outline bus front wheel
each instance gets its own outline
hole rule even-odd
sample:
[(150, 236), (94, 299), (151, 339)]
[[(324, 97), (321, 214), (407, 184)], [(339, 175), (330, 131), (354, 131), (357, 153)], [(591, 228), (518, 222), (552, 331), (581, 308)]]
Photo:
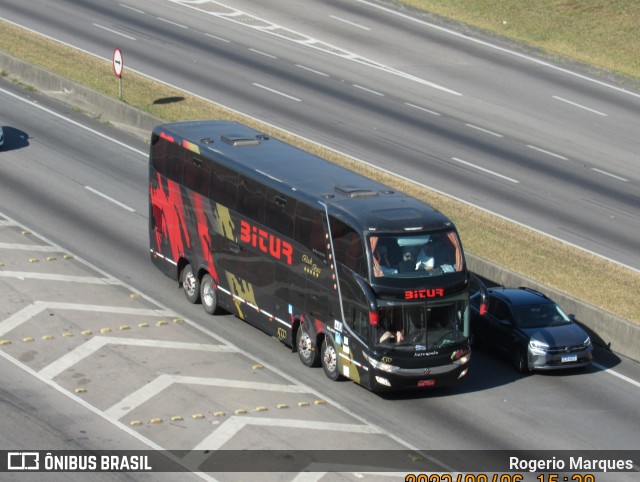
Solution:
[(205, 312), (211, 315), (216, 315), (221, 314), (223, 310), (218, 304), (217, 292), (212, 278), (207, 272), (203, 277), (200, 283), (200, 296), (203, 308)]
[(334, 381), (338, 380), (340, 375), (338, 369), (338, 359), (336, 350), (332, 342), (329, 338), (325, 337), (322, 344), (321, 355), (321, 360), (324, 371), (327, 377)]
[(181, 284), (186, 297), (190, 303), (194, 304), (200, 302), (200, 283), (191, 265), (187, 264), (182, 270), (181, 274), (180, 279)]
[(308, 332), (304, 323), (300, 323), (296, 336), (296, 348), (300, 359), (303, 364), (309, 367), (317, 367), (320, 363), (320, 353), (313, 345), (311, 337)]

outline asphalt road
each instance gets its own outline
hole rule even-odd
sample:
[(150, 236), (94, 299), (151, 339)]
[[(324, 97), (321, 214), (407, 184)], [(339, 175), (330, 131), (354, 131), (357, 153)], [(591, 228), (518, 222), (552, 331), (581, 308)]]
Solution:
[[(0, 94), (7, 143), (0, 155), (0, 195), (3, 215), (20, 223), (3, 227), (3, 234), (19, 238), (23, 224), (69, 252), (90, 262), (92, 266), (66, 265), (72, 274), (96, 277), (111, 275), (119, 282), (97, 290), (86, 283), (38, 280), (26, 276), (0, 279), (4, 311), (1, 327), (24, 308), (44, 299), (55, 317), (31, 318), (1, 335), (14, 341), (3, 349), (3, 370), (11, 371), (10, 384), (26, 373), (31, 389), (3, 391), (3, 409), (13, 417), (27, 418), (21, 438), (5, 436), (2, 446), (54, 444), (90, 447), (134, 441), (187, 450), (221, 442), (224, 447), (245, 448), (267, 443), (269, 448), (289, 448), (307, 444), (323, 448), (349, 447), (368, 448), (406, 447), (419, 450), (526, 449), (572, 450), (584, 449), (639, 450), (640, 416), (637, 399), (640, 382), (640, 364), (598, 353), (597, 364), (586, 370), (520, 377), (508, 364), (488, 353), (474, 353), (471, 377), (466, 384), (454, 388), (421, 393), (377, 396), (350, 382), (333, 383), (319, 370), (306, 369), (289, 349), (232, 316), (209, 317), (197, 306), (187, 304), (177, 286), (158, 272), (148, 260), (146, 146), (142, 141), (85, 117), (38, 94), (28, 93), (4, 80)], [(222, 405), (228, 415), (241, 404), (250, 407), (250, 421), (261, 416), (283, 418), (277, 404), (288, 403), (287, 422), (267, 422), (283, 429), (261, 429), (254, 437), (236, 428), (231, 437), (214, 438), (218, 421), (211, 413)], [(42, 440), (38, 427), (51, 424), (56, 415), (90, 408), (84, 437), (72, 437), (54, 424), (51, 437)], [(111, 311), (82, 306), (83, 316), (59, 313), (70, 308), (55, 303), (102, 305), (160, 310), (168, 325), (156, 325), (157, 316), (147, 319), (150, 331), (140, 332), (139, 317), (149, 314), (124, 311), (116, 318), (107, 316)], [(21, 270), (56, 270), (65, 264), (27, 263), (28, 253), (18, 255), (3, 243), (4, 270), (19, 270), (8, 265), (22, 263)], [(250, 383), (258, 378), (270, 386), (278, 385), (278, 397), (265, 397), (260, 385), (249, 385), (249, 391), (237, 393), (234, 382)], [(79, 332), (89, 324), (92, 329), (90, 355), (78, 356)], [(14, 409), (31, 404), (40, 392), (51, 399), (45, 411)], [(116, 433), (99, 438), (96, 424), (106, 421), (113, 424)], [(631, 474), (598, 474), (598, 481), (634, 480)], [(160, 383), (165, 379), (187, 381), (188, 389), (178, 390)], [(40, 341), (48, 326), (58, 327), (53, 344)], [(168, 419), (179, 411), (183, 423), (153, 424), (152, 418)], [(206, 413), (205, 428), (189, 419), (199, 411)], [(187, 349), (176, 343), (203, 344), (210, 348)], [(38, 346), (20, 343), (30, 332)], [(70, 329), (77, 336), (64, 339), (59, 332)], [(358, 473), (348, 472), (344, 480), (359, 480)], [(136, 418), (144, 422), (137, 429), (129, 424)], [(311, 410), (304, 412), (298, 401), (306, 401)], [(89, 387), (85, 395), (74, 393), (81, 386)], [(12, 419), (2, 422), (12, 434)], [(61, 393), (83, 401), (70, 403)], [(216, 391), (199, 388), (214, 383)], [(186, 323), (171, 323), (173, 315)], [(132, 330), (119, 330), (123, 323), (131, 326)], [(101, 332), (110, 323), (112, 333)], [(130, 292), (145, 295), (132, 299)], [(44, 393), (55, 388), (55, 397)], [(151, 346), (165, 351), (146, 351)], [(321, 427), (310, 434), (308, 428)], [(270, 410), (257, 409), (262, 404)]]
[(170, 2), (165, 0), (118, 2), (44, 0), (36, 3), (5, 0), (0, 16), (109, 60), (115, 47), (123, 49), (125, 69), (139, 71), (310, 139), (638, 269), (640, 265), (638, 190), (640, 183), (640, 167), (637, 163), (640, 93), (583, 74), (569, 66), (548, 64), (505, 45), (495, 45), (467, 32), (456, 32), (429, 24), (429, 19), (382, 8), (378, 3), (339, 1), (269, 2), (269, 9), (259, 2), (237, 1), (231, 7), (219, 2)]

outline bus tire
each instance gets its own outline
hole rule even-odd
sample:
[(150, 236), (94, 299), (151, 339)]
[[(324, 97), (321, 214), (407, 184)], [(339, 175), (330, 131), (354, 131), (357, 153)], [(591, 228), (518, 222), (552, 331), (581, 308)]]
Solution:
[(335, 381), (341, 377), (338, 368), (338, 355), (333, 343), (329, 337), (325, 337), (322, 344), (321, 357), (322, 366), (325, 373), (328, 378)]
[(194, 304), (200, 302), (200, 282), (197, 277), (191, 265), (187, 264), (181, 271), (180, 281), (184, 292), (186, 297), (190, 303)]
[(304, 323), (300, 323), (296, 335), (296, 347), (300, 360), (305, 366), (312, 367), (320, 366), (320, 353), (314, 345), (312, 340), (306, 328)]
[(204, 311), (211, 315), (217, 315), (223, 312), (222, 308), (218, 304), (217, 292), (212, 277), (208, 273), (205, 274), (200, 282), (200, 297)]

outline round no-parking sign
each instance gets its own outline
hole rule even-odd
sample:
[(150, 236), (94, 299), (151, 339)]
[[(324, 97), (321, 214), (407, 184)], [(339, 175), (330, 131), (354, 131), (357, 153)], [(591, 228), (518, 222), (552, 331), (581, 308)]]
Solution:
[(121, 49), (117, 48), (114, 50), (113, 59), (113, 66), (115, 74), (118, 78), (121, 78), (123, 70), (123, 61)]

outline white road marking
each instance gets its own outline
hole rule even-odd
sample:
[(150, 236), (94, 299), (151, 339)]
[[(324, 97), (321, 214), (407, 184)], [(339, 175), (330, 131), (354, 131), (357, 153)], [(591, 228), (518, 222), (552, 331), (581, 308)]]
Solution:
[(608, 368), (596, 362), (591, 363), (597, 368), (608, 374), (609, 374), (618, 378), (639, 388), (640, 388), (640, 382), (639, 382)]
[(557, 100), (579, 108), (596, 114), (602, 116), (607, 117), (608, 115), (607, 114), (585, 106), (574, 102), (563, 98), (558, 96), (553, 96), (553, 98)]
[(230, 43), (230, 40), (220, 37), (207, 33), (202, 33), (206, 36), (213, 39), (221, 41), (226, 43)]
[(547, 150), (531, 145), (527, 145), (525, 146), (529, 148), (545, 154), (554, 157), (564, 160), (570, 160), (566, 157)]
[(45, 273), (24, 272), (16, 271), (8, 271), (0, 270), (0, 277), (6, 278), (27, 279), (34, 279), (48, 281), (70, 282), (79, 283), (109, 285), (115, 285), (119, 284), (118, 281), (110, 278), (102, 278), (86, 276), (79, 276)]
[(190, 28), (182, 24), (177, 23), (161, 17), (156, 17), (157, 19), (158, 20), (177, 27), (180, 28), (188, 30)]
[(0, 243), (0, 249), (13, 250), (27, 251), (46, 252), (59, 252), (54, 246), (38, 245), (19, 244), (11, 243)]
[(124, 8), (128, 9), (141, 14), (145, 14), (147, 13), (143, 11), (132, 7), (128, 5), (120, 3), (119, 5)]
[(329, 77), (329, 74), (313, 69), (309, 67), (303, 66), (305, 65), (296, 64), (296, 67), (300, 68), (307, 71), (320, 75), (324, 77)]
[(134, 209), (130, 207), (99, 191), (89, 186), (84, 186), (85, 188), (86, 189), (103, 198), (121, 207), (122, 208), (131, 212), (136, 212), (135, 209)]
[(435, 111), (427, 109), (423, 107), (413, 104), (406, 102), (405, 101), (405, 105), (428, 113), (437, 116), (441, 116), (441, 114)]
[(384, 96), (384, 94), (380, 92), (355, 84), (352, 84), (352, 86), (361, 90), (380, 96)]
[(385, 12), (405, 19), (446, 33), (464, 40), (515, 56), (526, 60), (564, 73), (617, 91), (621, 93), (640, 98), (640, 94), (623, 88), (594, 79), (533, 57), (472, 37), (466, 34), (431, 23), (425, 21), (420, 19), (366, 0), (357, 0), (358, 2)]
[(26, 99), (4, 89), (0, 88), (0, 92), (6, 95), (8, 95), (18, 100), (28, 104), (66, 122), (91, 133), (99, 137), (109, 141), (117, 145), (141, 155), (146, 158), (148, 158), (148, 152), (140, 151), (124, 143), (106, 135), (88, 127), (82, 124), (60, 114), (42, 106), (35, 102), (29, 99)]
[(519, 183), (519, 181), (509, 177), (503, 175), (482, 167), (463, 160), (455, 157), (451, 159), (468, 166), (479, 170), (484, 172), (506, 180), (513, 183)]
[[(50, 309), (83, 311), (103, 313), (108, 313), (129, 314), (143, 316), (172, 316), (173, 312), (162, 309), (141, 309), (122, 307), (103, 305), (94, 305), (70, 303), (47, 301), (34, 301), (34, 302), (6, 319), (0, 323), (0, 337), (33, 318), (46, 309)], [(122, 285), (122, 282), (116, 283)]]
[(121, 36), (130, 40), (136, 41), (137, 39), (136, 38), (117, 31), (95, 23), (93, 23), (94, 26), (114, 34)]
[(218, 352), (231, 352), (236, 351), (229, 347), (224, 345), (219, 345), (152, 340), (144, 339), (123, 338), (104, 336), (94, 336), (81, 345), (72, 350), (40, 370), (40, 375), (46, 378), (52, 379), (108, 345), (123, 346), (130, 346), (167, 349), (176, 350), (184, 350)]
[(472, 124), (466, 123), (465, 126), (466, 126), (484, 133), (497, 137), (501, 138), (504, 137), (503, 135), (486, 129), (480, 127)]
[(599, 169), (597, 168), (591, 168), (591, 170), (596, 172), (607, 176), (624, 182), (629, 182), (629, 180), (625, 178), (616, 175)]
[[(297, 385), (276, 384), (272, 383), (253, 382), (229, 379), (172, 375), (168, 374), (162, 374), (136, 391), (128, 395), (120, 401), (105, 411), (105, 413), (114, 418), (119, 419), (158, 395), (172, 385), (177, 384), (208, 386), (277, 392), (280, 393), (308, 393), (308, 391)], [(235, 350), (223, 350), (224, 346), (218, 345), (211, 345), (220, 348), (216, 351), (226, 351), (230, 352)]]
[(252, 48), (249, 48), (250, 51), (266, 57), (274, 59), (277, 59), (278, 57), (274, 55)]
[(282, 92), (265, 86), (261, 84), (255, 83), (253, 83), (253, 85), (260, 88), (279, 95), (292, 100), (299, 102), (301, 102), (301, 99), (292, 96)]
[(365, 26), (345, 19), (332, 15), (328, 16), (333, 19), (347, 24), (364, 30), (370, 31), (372, 29), (370, 28)]

